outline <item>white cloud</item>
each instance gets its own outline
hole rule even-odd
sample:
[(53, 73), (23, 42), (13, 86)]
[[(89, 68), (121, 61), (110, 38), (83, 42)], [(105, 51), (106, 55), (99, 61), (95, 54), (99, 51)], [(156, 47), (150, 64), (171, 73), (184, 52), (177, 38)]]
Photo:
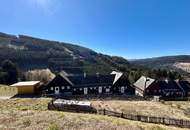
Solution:
[(38, 8), (42, 9), (43, 10), (45, 14), (50, 15), (54, 14), (58, 9), (60, 7), (61, 3), (61, 1), (59, 0), (31, 0), (31, 3), (37, 7)]

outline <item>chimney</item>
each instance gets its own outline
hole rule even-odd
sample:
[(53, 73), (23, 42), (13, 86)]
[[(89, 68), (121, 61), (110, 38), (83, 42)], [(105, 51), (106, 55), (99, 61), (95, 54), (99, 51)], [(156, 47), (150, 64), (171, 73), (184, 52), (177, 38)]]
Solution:
[(98, 73), (97, 71), (96, 76), (99, 77), (99, 72)]
[(84, 71), (84, 78), (86, 78), (86, 73)]

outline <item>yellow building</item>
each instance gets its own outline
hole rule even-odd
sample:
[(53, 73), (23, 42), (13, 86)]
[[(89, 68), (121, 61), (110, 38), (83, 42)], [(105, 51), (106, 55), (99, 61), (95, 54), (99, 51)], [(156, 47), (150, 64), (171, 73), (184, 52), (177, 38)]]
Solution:
[(12, 87), (16, 87), (18, 92), (18, 94), (34, 94), (36, 89), (40, 86), (40, 81), (27, 81), (23, 82), (19, 82), (12, 85), (10, 86)]

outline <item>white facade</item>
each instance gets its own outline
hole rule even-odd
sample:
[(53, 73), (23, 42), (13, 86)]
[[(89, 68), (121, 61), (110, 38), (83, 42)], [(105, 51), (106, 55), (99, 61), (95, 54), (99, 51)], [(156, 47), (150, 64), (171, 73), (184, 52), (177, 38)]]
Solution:
[(143, 96), (144, 95), (136, 90), (135, 91), (135, 95), (139, 96)]
[(101, 85), (98, 89), (99, 94), (101, 94), (102, 93), (102, 89)]
[(60, 92), (59, 88), (60, 87), (55, 87), (55, 94), (59, 94), (59, 90)]
[(84, 95), (87, 95), (88, 93), (88, 88), (84, 88)]

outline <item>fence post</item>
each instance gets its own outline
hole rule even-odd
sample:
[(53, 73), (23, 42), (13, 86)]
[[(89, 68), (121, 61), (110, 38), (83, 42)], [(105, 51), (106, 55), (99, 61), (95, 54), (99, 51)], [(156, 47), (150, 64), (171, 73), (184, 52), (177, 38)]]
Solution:
[(125, 117), (123, 115), (123, 111), (121, 114), (121, 118)]
[(105, 111), (106, 111), (104, 108), (103, 113), (105, 116)]
[(147, 118), (148, 124), (150, 121), (150, 117), (148, 115)]
[(167, 124), (165, 122), (165, 118), (162, 118), (163, 122), (163, 124)]
[(141, 121), (141, 119), (140, 115), (137, 115), (137, 121)]

